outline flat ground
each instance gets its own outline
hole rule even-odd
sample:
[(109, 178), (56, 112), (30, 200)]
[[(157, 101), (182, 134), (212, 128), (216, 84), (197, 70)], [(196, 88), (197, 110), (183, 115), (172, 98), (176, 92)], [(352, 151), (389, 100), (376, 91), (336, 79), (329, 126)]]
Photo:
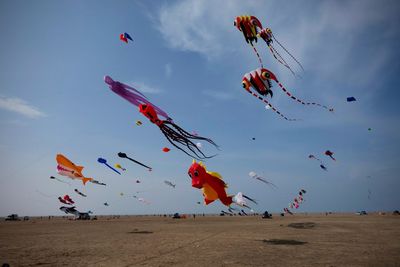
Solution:
[[(298, 215), (279, 217), (275, 214), (273, 219), (263, 219), (259, 217), (229, 217), (209, 216), (174, 220), (168, 217), (136, 216), (113, 219), (101, 217), (96, 221), (73, 221), (60, 218), (14, 222), (0, 222), (0, 264), (7, 262), (12, 266), (36, 266), (40, 265), (57, 266), (194, 266), (378, 266), (400, 266), (400, 216), (388, 215), (376, 215), (358, 216), (353, 214), (311, 215)], [(298, 228), (289, 227), (294, 223)]]

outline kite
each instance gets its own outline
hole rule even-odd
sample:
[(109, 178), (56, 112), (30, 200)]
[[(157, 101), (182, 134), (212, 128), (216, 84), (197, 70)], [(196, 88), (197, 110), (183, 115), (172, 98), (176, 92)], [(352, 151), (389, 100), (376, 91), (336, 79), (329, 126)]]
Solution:
[(139, 201), (147, 205), (151, 204), (150, 203), (150, 202), (145, 199), (141, 197), (138, 197), (135, 195), (132, 196), (137, 199)]
[(161, 150), (164, 152), (168, 152), (171, 150), (167, 147), (165, 147)]
[(105, 206), (109, 206), (110, 205), (106, 202), (102, 204)]
[(136, 180), (136, 183), (141, 183), (140, 180)]
[(75, 205), (74, 207), (67, 207), (63, 206), (59, 208), (59, 209), (67, 214), (70, 213), (68, 214), (72, 214), (76, 216), (80, 216), (81, 214), (80, 212), (75, 209)]
[(292, 58), (301, 68), (304, 72), (304, 69), (300, 62), (276, 39), (272, 32), (270, 28), (263, 28), (257, 36), (262, 38), (266, 43), (269, 49), (273, 56), (277, 61), (288, 69), (289, 69), (292, 74), (296, 76), (294, 72), (291, 68), (287, 63), (284, 58), (283, 58), (272, 44), (274, 41)]
[(314, 159), (318, 161), (319, 161), (320, 165), (320, 168), (326, 171), (327, 171), (327, 168), (326, 168), (321, 160), (315, 156), (311, 154), (307, 157), (310, 159)]
[[(303, 194), (304, 194), (307, 192), (303, 189), (301, 189), (298, 194), (298, 196), (294, 198), (293, 202), (289, 204), (289, 208), (293, 209), (293, 208), (297, 209), (299, 208), (301, 203), (304, 202)], [(285, 208), (284, 211), (291, 214), (287, 208)]]
[(75, 202), (68, 196), (70, 195), (66, 195), (63, 197), (63, 201), (64, 200), (69, 203), (66, 204), (74, 204)]
[[(167, 113), (162, 110), (153, 104), (141, 93), (135, 89), (127, 85), (113, 80), (110, 76), (105, 76), (104, 79), (112, 91), (139, 108), (139, 112), (149, 119), (153, 124), (157, 125), (166, 138), (172, 145), (186, 154), (192, 157), (192, 155), (179, 145), (184, 146), (194, 154), (196, 158), (212, 158), (203, 154), (203, 153), (193, 142), (193, 140), (204, 140), (218, 148), (218, 146), (210, 139), (203, 137), (192, 135), (174, 123)], [(163, 116), (164, 120), (159, 119), (158, 116)]]
[(142, 123), (139, 119), (138, 121), (137, 119), (136, 124), (138, 126), (142, 125)]
[(120, 158), (124, 158), (128, 159), (133, 162), (142, 166), (146, 168), (150, 171), (152, 170), (152, 168), (147, 166), (148, 165), (145, 165), (142, 163), (131, 158), (126, 155), (126, 153), (120, 152), (119, 151), (118, 155)]
[(266, 180), (264, 180), (266, 179), (260, 176), (256, 173), (253, 171), (252, 170), (249, 174), (249, 176), (253, 178), (263, 182), (268, 185), (272, 185), (273, 187), (277, 188), (277, 186), (270, 182)]
[(253, 41), (257, 42), (258, 28), (261, 30), (262, 29), (262, 25), (260, 21), (254, 16), (239, 16), (235, 18), (234, 22), (234, 26), (236, 26), (239, 31), (241, 31), (244, 37), (246, 42), (252, 46), (253, 50), (258, 58), (261, 67), (263, 67), (263, 63), (259, 54), (257, 50), (253, 44)]
[(336, 160), (333, 156), (334, 153), (329, 150), (327, 150), (326, 152), (325, 150), (325, 155), (329, 156), (332, 160), (336, 161)]
[(282, 209), (285, 211), (283, 212), (293, 215), (293, 213), (287, 208)]
[[(242, 85), (245, 90), (266, 104), (276, 113), (286, 120), (293, 121), (296, 119), (290, 119), (285, 116), (279, 111), (272, 106), (266, 99), (261, 96), (267, 97), (269, 95), (273, 98), (273, 93), (271, 89), (272, 85), (271, 79), (272, 80), (277, 83), (282, 90), (292, 99), (303, 105), (313, 105), (321, 107), (333, 112), (333, 109), (321, 104), (313, 102), (305, 102), (292, 95), (280, 82), (274, 74), (270, 71), (264, 68), (259, 68), (244, 75), (242, 81)], [(255, 89), (259, 95), (251, 91), (251, 88)]]
[(368, 131), (371, 131), (372, 129), (373, 128), (368, 128)]
[(204, 203), (207, 205), (218, 199), (225, 205), (229, 206), (233, 203), (249, 208), (246, 204), (245, 199), (249, 200), (257, 204), (254, 200), (244, 195), (240, 192), (234, 196), (228, 196), (226, 192), (227, 184), (222, 180), (222, 176), (215, 172), (211, 172), (206, 170), (206, 166), (201, 162), (197, 163), (194, 159), (190, 168), (189, 166), (188, 174), (192, 180), (192, 187), (194, 187), (202, 190), (204, 198)]
[(357, 100), (353, 97), (347, 97), (347, 102), (352, 102)]
[(92, 182), (91, 180), (91, 183), (98, 184), (98, 185), (102, 185), (106, 186), (106, 184), (98, 181), (97, 180), (93, 180)]
[(82, 174), (83, 166), (77, 166), (62, 154), (57, 154), (56, 158), (57, 164), (58, 162), (57, 169), (58, 173), (61, 175), (66, 176), (72, 179), (78, 179), (82, 181), (84, 185), (89, 181), (93, 182), (95, 180), (92, 178), (88, 178), (83, 176)]
[(121, 173), (108, 164), (107, 165), (107, 160), (103, 158), (99, 158), (96, 160), (100, 163), (105, 165), (112, 170), (120, 175), (121, 175)]
[(120, 37), (120, 40), (126, 43), (128, 43), (128, 39), (132, 41), (133, 41), (133, 40), (129, 34), (125, 32), (125, 33), (120, 34), (119, 39)]
[(69, 201), (64, 200), (62, 197), (58, 197), (58, 200), (62, 203), (69, 205), (71, 204), (67, 202)]
[(176, 184), (174, 184), (171, 182), (167, 180), (164, 181), (165, 184), (170, 186), (174, 188), (175, 188)]
[(75, 192), (80, 195), (84, 197), (86, 197), (88, 196), (84, 194), (77, 189), (74, 189)]
[(122, 171), (126, 171), (125, 167), (124, 169), (120, 164), (115, 164), (114, 167), (122, 170)]
[(70, 183), (64, 181), (53, 176), (50, 176), (50, 179), (56, 180), (63, 183), (70, 185)]

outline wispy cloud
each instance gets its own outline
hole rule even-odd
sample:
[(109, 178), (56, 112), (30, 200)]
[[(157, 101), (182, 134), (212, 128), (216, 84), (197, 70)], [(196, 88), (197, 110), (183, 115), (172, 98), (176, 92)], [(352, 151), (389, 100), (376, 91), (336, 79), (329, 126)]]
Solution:
[(171, 77), (172, 71), (172, 67), (170, 63), (166, 63), (168, 64), (165, 64), (165, 75), (167, 78)]
[(162, 90), (158, 88), (156, 88), (142, 82), (133, 82), (129, 84), (131, 84), (134, 85), (132, 86), (141, 92), (144, 93), (154, 94), (158, 94), (162, 92)]
[(206, 90), (202, 91), (203, 94), (211, 97), (218, 100), (230, 100), (234, 98), (234, 96), (232, 94), (224, 92), (219, 91), (215, 91)]
[(0, 97), (0, 108), (6, 110), (18, 113), (27, 117), (35, 119), (35, 118), (44, 117), (47, 115), (41, 111), (37, 108), (28, 104), (27, 102), (19, 98), (9, 98), (1, 96)]

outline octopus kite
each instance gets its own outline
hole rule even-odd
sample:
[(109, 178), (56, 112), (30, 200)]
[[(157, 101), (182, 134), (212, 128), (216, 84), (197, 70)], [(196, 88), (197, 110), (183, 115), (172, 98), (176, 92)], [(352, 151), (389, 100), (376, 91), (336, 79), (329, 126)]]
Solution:
[(294, 71), (292, 69), (282, 56), (279, 53), (273, 45), (272, 45), (274, 40), (292, 59), (300, 66), (302, 70), (304, 70), (303, 66), (301, 64), (274, 36), (270, 28), (263, 28), (257, 36), (261, 37), (266, 43), (269, 49), (273, 56), (277, 61), (288, 69), (289, 69), (292, 74), (295, 75)]
[[(153, 104), (141, 93), (137, 90), (129, 86), (114, 80), (110, 76), (105, 76), (104, 79), (112, 91), (125, 99), (134, 105), (138, 107), (140, 112), (154, 124), (157, 125), (168, 141), (169, 143), (189, 156), (200, 159), (201, 158), (210, 158), (213, 156), (206, 156), (196, 145), (193, 141), (196, 140), (203, 140), (213, 145), (218, 148), (218, 146), (210, 139), (204, 137), (196, 136), (186, 131), (174, 123), (167, 113)], [(159, 116), (165, 118), (160, 120)], [(189, 150), (188, 152), (185, 148)]]
[[(272, 72), (267, 69), (263, 68), (259, 68), (257, 69), (245, 74), (242, 80), (242, 85), (245, 90), (263, 102), (276, 113), (286, 120), (293, 121), (297, 119), (290, 119), (288, 118), (270, 104), (269, 101), (262, 97), (263, 96), (267, 97), (269, 95), (273, 98), (273, 93), (271, 89), (272, 88), (272, 84), (271, 80), (278, 84), (281, 89), (292, 99), (303, 105), (313, 105), (321, 107), (333, 112), (333, 109), (321, 104), (313, 102), (305, 102), (292, 95), (280, 82), (277, 78)], [(251, 91), (251, 88), (255, 89), (258, 94)]]
[(258, 27), (261, 31), (262, 25), (260, 21), (254, 16), (250, 16), (246, 15), (248, 16), (239, 16), (235, 18), (234, 22), (234, 26), (236, 26), (238, 30), (242, 32), (246, 42), (251, 45), (253, 49), (256, 54), (261, 65), (263, 68), (263, 64), (260, 56), (257, 50), (253, 45), (253, 41), (257, 42), (258, 31)]
[(218, 199), (225, 205), (229, 206), (233, 203), (249, 208), (246, 204), (245, 199), (249, 200), (257, 204), (254, 200), (244, 195), (240, 192), (235, 196), (228, 196), (226, 192), (227, 184), (222, 180), (222, 176), (218, 173), (209, 171), (206, 170), (206, 166), (201, 162), (197, 163), (194, 159), (192, 165), (189, 167), (188, 174), (192, 180), (192, 187), (194, 187), (202, 190), (204, 198), (204, 203), (207, 205)]

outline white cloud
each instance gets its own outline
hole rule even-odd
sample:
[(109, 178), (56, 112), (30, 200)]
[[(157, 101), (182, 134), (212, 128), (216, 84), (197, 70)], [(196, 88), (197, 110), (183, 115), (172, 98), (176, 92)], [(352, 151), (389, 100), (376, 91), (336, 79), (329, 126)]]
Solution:
[(10, 111), (18, 113), (30, 118), (35, 118), (33, 119), (47, 116), (37, 108), (28, 104), (27, 102), (19, 98), (8, 98), (0, 96), (0, 108)]
[(218, 100), (229, 100), (234, 98), (233, 94), (228, 93), (219, 91), (213, 91), (205, 90), (201, 92), (206, 95), (214, 98)]
[(172, 67), (170, 63), (167, 63), (165, 66), (165, 75), (167, 78), (171, 77), (172, 71)]
[(163, 91), (159, 89), (148, 85), (142, 82), (133, 82), (130, 84), (133, 84), (133, 87), (143, 93), (156, 94), (158, 94), (162, 92)]

